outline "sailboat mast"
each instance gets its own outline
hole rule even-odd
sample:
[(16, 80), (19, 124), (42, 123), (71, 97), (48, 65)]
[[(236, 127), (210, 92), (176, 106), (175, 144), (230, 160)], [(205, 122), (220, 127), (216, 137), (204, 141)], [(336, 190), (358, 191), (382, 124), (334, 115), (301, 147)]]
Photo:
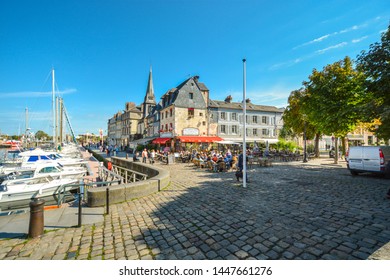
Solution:
[(56, 147), (56, 123), (55, 119), (56, 114), (55, 103), (55, 72), (53, 67), (52, 72), (52, 111), (53, 131), (53, 139), (54, 147)]
[(28, 127), (29, 129), (28, 118), (28, 107), (26, 107), (25, 112), (25, 132), (27, 138)]

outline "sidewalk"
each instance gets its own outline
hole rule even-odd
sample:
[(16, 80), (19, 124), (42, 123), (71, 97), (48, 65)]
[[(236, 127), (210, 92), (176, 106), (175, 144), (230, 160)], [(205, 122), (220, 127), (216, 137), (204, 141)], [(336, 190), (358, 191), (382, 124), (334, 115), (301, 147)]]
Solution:
[[(72, 207), (68, 206), (55, 209), (44, 210), (44, 230), (48, 231), (63, 228), (70, 228), (78, 226), (78, 207)], [(0, 239), (22, 237), (28, 234), (30, 217), (30, 213), (28, 212), (18, 214), (13, 214), (6, 216), (0, 216)], [(98, 223), (104, 221), (104, 207), (94, 208), (82, 207), (81, 224), (86, 225)]]

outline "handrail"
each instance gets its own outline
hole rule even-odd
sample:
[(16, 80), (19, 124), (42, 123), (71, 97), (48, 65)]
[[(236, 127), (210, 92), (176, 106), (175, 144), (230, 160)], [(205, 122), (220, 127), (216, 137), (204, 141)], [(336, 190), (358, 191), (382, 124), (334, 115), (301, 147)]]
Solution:
[(112, 167), (114, 172), (119, 175), (124, 179), (124, 183), (140, 181), (149, 179), (148, 178), (148, 175), (144, 173), (139, 172), (129, 169), (117, 165), (113, 165)]

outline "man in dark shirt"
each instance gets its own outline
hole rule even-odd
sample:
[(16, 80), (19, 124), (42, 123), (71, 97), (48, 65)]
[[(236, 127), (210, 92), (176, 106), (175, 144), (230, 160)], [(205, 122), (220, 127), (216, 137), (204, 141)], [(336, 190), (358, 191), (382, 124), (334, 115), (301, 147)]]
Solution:
[[(242, 152), (239, 156), (238, 161), (238, 166), (239, 170), (236, 172), (236, 176), (238, 182), (240, 180), (238, 179), (243, 177), (243, 154)], [(249, 183), (248, 176), (247, 172), (246, 175), (246, 182)]]

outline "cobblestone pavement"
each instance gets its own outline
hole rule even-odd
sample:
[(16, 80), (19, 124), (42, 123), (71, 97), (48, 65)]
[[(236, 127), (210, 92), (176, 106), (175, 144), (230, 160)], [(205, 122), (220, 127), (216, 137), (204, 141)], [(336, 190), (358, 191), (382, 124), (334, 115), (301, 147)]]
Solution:
[(127, 259), (156, 260), (175, 259), (191, 260), (210, 259), (365, 259), (390, 241), (390, 201), (385, 198), (390, 181), (376, 176), (364, 175), (352, 177), (345, 167), (311, 163), (307, 164), (297, 163), (278, 163), (271, 167), (255, 167), (248, 170), (250, 182), (245, 189), (235, 179), (234, 172), (218, 173), (196, 168), (191, 164), (156, 165), (170, 170), (172, 179), (170, 186), (158, 193), (142, 198), (111, 206), (110, 211), (103, 223), (50, 231), (35, 239), (14, 238), (0, 241), (0, 259)]

